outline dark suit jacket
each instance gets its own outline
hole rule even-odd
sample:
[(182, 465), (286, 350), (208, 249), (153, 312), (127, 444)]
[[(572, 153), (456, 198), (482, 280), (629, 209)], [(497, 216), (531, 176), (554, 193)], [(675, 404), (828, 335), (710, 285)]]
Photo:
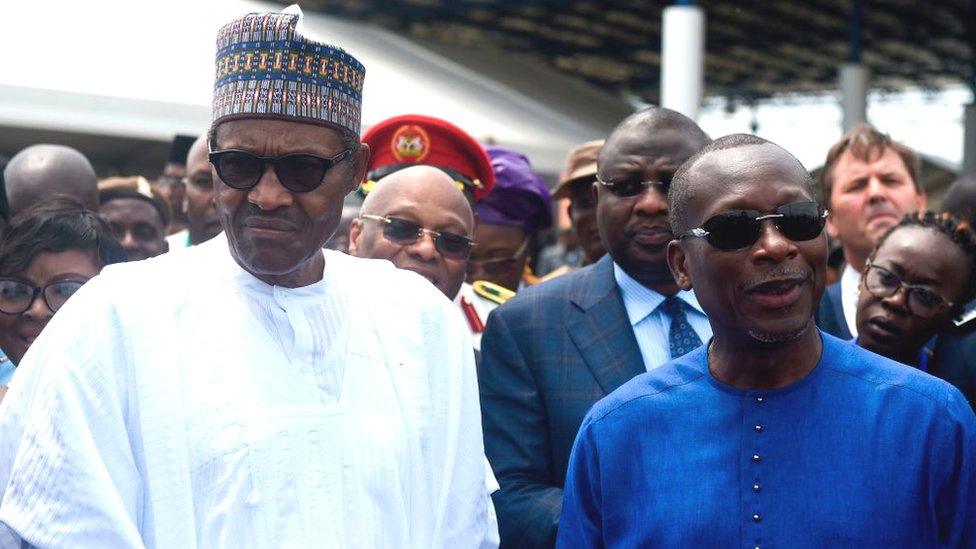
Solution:
[(841, 285), (839, 281), (826, 288), (816, 315), (815, 320), (818, 326), (821, 330), (841, 339), (847, 340), (851, 340), (853, 337), (847, 325), (844, 315), (841, 294)]
[[(976, 319), (972, 319), (960, 326), (954, 326), (948, 330), (939, 334), (928, 369), (930, 373), (950, 383), (959, 389), (967, 399), (972, 407), (976, 410)], [(969, 304), (968, 311), (976, 306), (976, 301)]]
[(593, 265), (525, 290), (490, 314), (481, 342), (482, 356), (479, 379), (487, 456), (502, 489), (493, 496), (503, 547), (553, 547), (562, 501), (562, 493), (570, 451), (583, 417), (595, 402), (646, 369), (613, 274), (613, 262), (608, 255)]

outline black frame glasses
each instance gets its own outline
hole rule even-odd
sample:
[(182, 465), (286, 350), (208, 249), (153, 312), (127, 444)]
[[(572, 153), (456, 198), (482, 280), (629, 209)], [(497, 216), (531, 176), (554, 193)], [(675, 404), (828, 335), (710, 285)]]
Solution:
[(815, 201), (805, 201), (778, 206), (772, 214), (763, 214), (754, 210), (736, 210), (724, 212), (711, 217), (700, 226), (683, 234), (681, 238), (692, 237), (703, 238), (712, 246), (718, 250), (727, 251), (741, 250), (753, 246), (759, 239), (761, 232), (761, 223), (766, 219), (772, 220), (778, 231), (785, 237), (794, 242), (809, 241), (822, 234), (828, 211), (821, 209)]
[[(35, 286), (22, 280), (10, 278), (0, 278), (0, 312), (11, 315), (21, 314), (29, 310), (39, 294), (43, 297), (44, 303), (52, 313), (56, 313), (73, 294), (85, 284), (87, 280), (70, 279), (51, 282), (42, 286)], [(56, 289), (71, 290), (62, 296), (55, 295), (48, 290)], [(11, 296), (11, 290), (20, 289), (19, 297)]]
[(907, 284), (896, 274), (890, 270), (873, 264), (869, 261), (866, 265), (862, 278), (862, 284), (871, 294), (880, 299), (884, 299), (893, 296), (903, 289), (906, 293), (905, 304), (910, 313), (920, 318), (929, 319), (934, 317), (943, 311), (953, 306), (953, 302), (949, 301), (939, 294), (923, 286)]
[(597, 176), (596, 180), (598, 184), (604, 187), (615, 196), (621, 198), (630, 198), (635, 197), (641, 194), (649, 187), (656, 187), (662, 194), (667, 195), (671, 182), (672, 175), (668, 176), (657, 181), (642, 181), (638, 179), (615, 181), (604, 181)]
[(438, 231), (425, 228), (418, 223), (397, 217), (363, 214), (359, 218), (382, 223), (382, 231), (385, 238), (398, 244), (407, 245), (414, 243), (426, 234), (430, 234), (436, 249), (444, 257), (453, 259), (466, 260), (470, 257), (471, 250), (476, 246), (471, 238), (450, 232)]
[(468, 266), (468, 272), (472, 272), (474, 267), (480, 267), (487, 273), (495, 275), (505, 273), (514, 268), (517, 263), (525, 254), (528, 250), (529, 243), (529, 239), (525, 239), (518, 249), (510, 256), (482, 259), (469, 259)]
[(235, 149), (227, 149), (208, 153), (209, 161), (214, 167), (220, 180), (229, 187), (239, 190), (250, 190), (260, 181), (270, 163), (279, 181), (289, 191), (300, 193), (313, 191), (321, 185), (328, 171), (336, 165), (351, 156), (353, 150), (347, 149), (331, 157), (325, 157), (304, 153), (297, 153), (280, 156), (260, 156), (247, 151)]

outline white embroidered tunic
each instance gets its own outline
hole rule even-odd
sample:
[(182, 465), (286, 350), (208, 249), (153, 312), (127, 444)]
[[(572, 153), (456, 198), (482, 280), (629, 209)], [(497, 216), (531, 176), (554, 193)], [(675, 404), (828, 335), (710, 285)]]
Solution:
[(6, 485), (0, 510), (8, 541), (21, 537), (32, 545), (72, 547), (475, 547), (492, 544), (498, 533), (489, 517), (478, 393), (469, 333), (455, 307), (424, 279), (385, 262), (353, 258), (327, 250), (323, 280), (308, 287), (291, 289), (266, 285), (236, 265), (222, 236), (182, 253), (111, 267), (83, 287), (57, 315), (29, 351), (0, 409), (0, 486)]

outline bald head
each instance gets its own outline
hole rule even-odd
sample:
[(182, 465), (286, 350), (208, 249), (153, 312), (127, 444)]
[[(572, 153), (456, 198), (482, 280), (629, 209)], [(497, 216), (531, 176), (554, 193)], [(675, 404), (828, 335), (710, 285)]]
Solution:
[(396, 201), (406, 199), (417, 200), (421, 203), (428, 200), (460, 216), (470, 228), (473, 224), (473, 213), (468, 201), (455, 185), (453, 178), (438, 168), (424, 165), (416, 165), (397, 171), (379, 180), (375, 188), (366, 198), (361, 209), (362, 214), (376, 214), (387, 209)]
[(209, 162), (208, 157), (209, 152), (207, 135), (203, 134), (194, 141), (189, 150), (186, 161), (186, 165), (189, 172), (189, 167), (195, 165)]
[[(468, 201), (449, 176), (438, 168), (420, 165), (402, 169), (379, 180), (362, 205), (360, 218), (354, 220), (350, 229), (350, 255), (376, 259), (387, 259), (399, 268), (413, 271), (425, 277), (450, 299), (454, 299), (460, 288), (466, 272), (470, 247), (465, 245), (473, 233), (474, 217)], [(396, 225), (366, 216), (378, 216), (441, 233), (446, 240), (436, 239), (429, 233), (419, 236), (415, 230), (397, 230)], [(458, 237), (462, 237), (461, 246), (457, 246)]]
[(9, 202), (11, 213), (15, 215), (41, 200), (54, 195), (63, 195), (72, 198), (89, 210), (97, 211), (98, 207), (97, 179), (93, 168), (87, 158), (78, 151), (67, 146), (42, 144), (29, 147), (21, 151), (12, 158), (4, 171), (7, 198)]
[(693, 152), (698, 150), (711, 141), (709, 137), (694, 121), (678, 112), (665, 108), (649, 107), (632, 114), (619, 123), (608, 137), (598, 157), (598, 167), (608, 163), (621, 154), (621, 149), (632, 149), (638, 151), (645, 147), (656, 147), (650, 140), (664, 141), (676, 143)]

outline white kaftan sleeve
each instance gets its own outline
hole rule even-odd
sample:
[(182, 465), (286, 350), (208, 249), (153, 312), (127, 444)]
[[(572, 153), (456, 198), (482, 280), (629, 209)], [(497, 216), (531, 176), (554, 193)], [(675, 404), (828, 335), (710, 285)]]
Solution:
[(0, 408), (0, 486), (4, 487), (0, 511), (0, 521), (7, 529), (0, 538), (8, 545), (20, 538), (35, 547), (143, 547), (140, 533), (142, 489), (126, 421), (127, 411), (127, 374), (125, 364), (110, 361), (120, 357), (121, 336), (99, 279), (89, 282), (57, 314), (29, 350)]

